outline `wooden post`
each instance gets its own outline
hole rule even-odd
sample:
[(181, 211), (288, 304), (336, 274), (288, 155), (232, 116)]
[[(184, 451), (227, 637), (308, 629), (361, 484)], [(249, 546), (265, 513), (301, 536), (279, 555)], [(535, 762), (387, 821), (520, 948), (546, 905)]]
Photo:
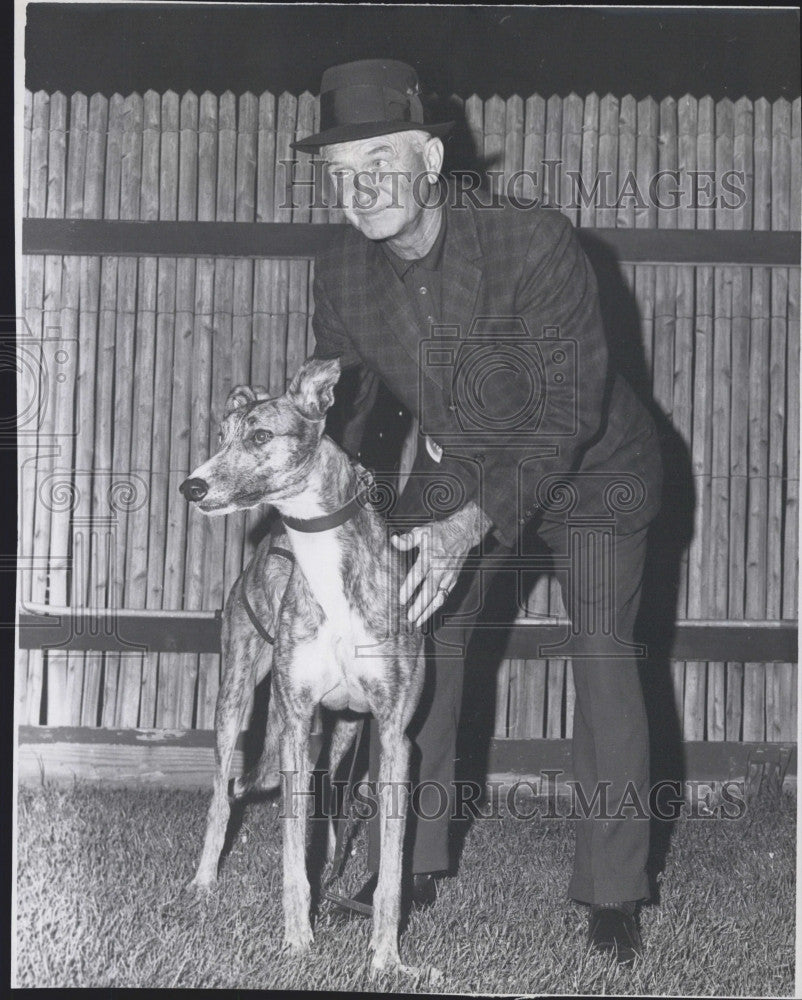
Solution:
[(485, 101), (483, 123), (483, 139), (482, 148), (484, 161), (490, 182), (488, 188), (495, 194), (502, 194), (504, 189), (504, 181), (505, 165), (504, 161), (505, 147), (505, 125), (506, 111), (505, 102), (501, 97), (494, 95)]
[[(156, 401), (151, 430), (151, 461), (146, 606), (150, 608), (162, 608), (164, 599), (167, 532), (169, 517), (168, 498), (171, 478), (170, 453), (171, 414), (176, 370), (173, 351), (176, 332), (176, 283), (177, 263), (175, 258), (159, 258), (157, 273), (153, 394)], [(179, 105), (177, 93), (168, 91), (160, 97), (152, 92), (145, 94), (145, 128), (143, 142), (143, 160), (148, 165), (157, 151), (160, 165), (157, 171), (156, 199), (159, 220), (175, 220), (177, 215), (179, 163)], [(175, 659), (166, 654), (149, 653), (144, 664), (140, 711), (140, 726), (156, 726), (160, 668), (175, 673)], [(150, 188), (153, 183), (152, 167), (146, 167), (142, 180)], [(149, 212), (154, 210), (148, 198)]]
[[(245, 381), (263, 386), (277, 394), (283, 391), (284, 368), (283, 357), (284, 344), (282, 339), (280, 350), (273, 340), (274, 321), (271, 315), (271, 293), (272, 277), (280, 262), (269, 260), (255, 260), (253, 277), (252, 336), (250, 375)], [(259, 97), (256, 190), (256, 221), (276, 222), (276, 102), (272, 94), (266, 92)], [(265, 512), (260, 508), (255, 508), (245, 514), (243, 565), (249, 561), (255, 548), (255, 536)], [(277, 387), (273, 369), (274, 358), (281, 370), (280, 378), (281, 386)]]
[[(712, 406), (711, 528), (708, 540), (708, 567), (713, 576), (708, 611), (711, 618), (726, 618), (729, 583), (730, 487), (730, 463), (729, 459), (732, 373), (731, 360), (732, 268), (716, 268), (714, 272), (714, 326)], [(725, 732), (725, 663), (715, 661), (708, 664), (707, 738), (721, 740)], [(725, 99), (717, 104), (716, 114), (715, 167), (717, 180), (732, 168), (733, 146), (733, 110), (731, 101)], [(722, 199), (718, 199), (715, 217), (716, 229), (732, 229), (732, 212), (726, 208)]]
[[(677, 267), (677, 292), (673, 382), (672, 424), (690, 452), (692, 446), (694, 330), (694, 304), (695, 284), (694, 267)], [(678, 139), (677, 144), (677, 165), (681, 201), (676, 215), (679, 229), (694, 229), (696, 224), (696, 205), (693, 179), (697, 166), (697, 146), (698, 112), (696, 99), (687, 94), (677, 104)], [(682, 618), (688, 617), (689, 560), (691, 545), (683, 553), (680, 567), (677, 613)], [(682, 720), (683, 714), (686, 664), (682, 662), (672, 662), (671, 669), (678, 719)]]
[[(636, 176), (637, 188), (641, 196), (635, 208), (635, 228), (657, 229), (657, 210), (650, 193), (652, 181), (658, 169), (657, 143), (658, 127), (658, 107), (653, 99), (647, 98), (638, 102), (637, 115), (637, 171)], [(636, 299), (640, 310), (644, 353), (647, 369), (652, 367), (654, 324), (655, 290), (656, 275), (654, 266), (640, 265), (635, 268), (635, 281)]]
[(464, 111), (466, 124), (472, 139), (473, 147), (478, 158), (483, 161), (485, 153), (484, 140), (484, 104), (479, 96), (473, 94), (465, 100)]
[[(253, 222), (255, 217), (256, 197), (257, 136), (259, 109), (259, 100), (249, 92), (240, 98), (237, 142), (235, 211), (237, 221)], [(251, 318), (253, 309), (253, 284), (254, 262), (250, 260), (234, 260), (232, 338), (230, 385), (249, 383), (250, 378), (253, 330)], [(224, 599), (243, 567), (243, 558), (246, 517), (244, 513), (226, 518), (225, 574), (223, 592)]]
[[(748, 447), (749, 425), (749, 341), (751, 274), (748, 268), (732, 268), (732, 287), (731, 367), (732, 373), (730, 460), (730, 539), (728, 617), (738, 619), (744, 618), (747, 568), (747, 506), (749, 475)], [(731, 209), (732, 229), (752, 229), (753, 134), (752, 105), (748, 99), (742, 98), (734, 107), (733, 169), (744, 177), (745, 197), (742, 206)], [(726, 703), (725, 736), (727, 740), (740, 740), (743, 720), (743, 695), (744, 667), (742, 663), (728, 662), (726, 668)]]
[[(170, 453), (168, 489), (168, 516), (165, 549), (166, 553), (163, 606), (167, 608), (184, 608), (185, 561), (187, 545), (187, 503), (177, 489), (191, 470), (190, 435), (193, 417), (192, 398), (192, 355), (196, 270), (196, 260), (189, 258), (178, 258), (176, 271), (173, 391), (170, 419)], [(178, 184), (178, 220), (196, 219), (198, 192), (198, 98), (189, 92), (182, 97), (178, 111), (179, 139)], [(188, 673), (190, 685), (197, 666), (197, 656), (182, 654), (161, 654), (155, 724), (160, 728), (177, 728), (179, 690), (186, 691)], [(172, 100), (163, 110), (163, 114), (175, 112)]]
[(560, 157), (562, 162), (560, 166), (562, 199), (562, 211), (576, 227), (579, 222), (579, 201), (576, 188), (576, 177), (580, 169), (582, 148), (583, 100), (574, 93), (570, 93), (563, 101), (562, 118), (562, 141)]
[[(209, 440), (211, 421), (211, 388), (212, 384), (215, 262), (214, 258), (199, 258), (196, 265), (191, 371), (192, 375), (189, 470), (195, 469), (209, 457)], [(216, 97), (206, 91), (200, 98), (200, 116), (198, 120), (196, 102), (185, 127), (182, 105), (182, 131), (196, 123), (199, 130), (197, 216), (199, 221), (214, 221), (216, 209), (216, 184), (219, 161), (219, 106)], [(205, 580), (211, 571), (211, 543), (213, 526), (210, 519), (190, 506), (187, 519), (184, 607), (197, 610), (203, 606)], [(179, 678), (177, 721), (180, 728), (193, 728), (199, 669), (198, 657), (184, 658)], [(234, 96), (225, 94), (219, 101), (223, 103)]]
[(562, 102), (559, 96), (553, 95), (546, 101), (546, 122), (544, 172), (544, 206), (553, 207), (561, 206), (564, 195), (561, 189), (561, 183), (563, 179), (560, 169), (560, 164), (562, 141)]
[[(692, 460), (695, 489), (694, 534), (689, 553), (688, 588), (688, 618), (706, 618), (708, 603), (708, 546), (711, 499), (712, 438), (713, 324), (713, 268), (700, 266), (696, 271), (696, 310)], [(683, 724), (683, 737), (687, 740), (703, 739), (705, 730), (706, 680), (706, 663), (691, 661), (686, 664)], [(713, 172), (715, 164), (714, 123), (714, 106), (711, 98), (699, 100), (697, 107), (697, 170)], [(709, 207), (698, 207), (695, 226), (699, 229), (712, 229), (714, 220)]]
[[(113, 519), (113, 558), (109, 606), (122, 607), (132, 600), (129, 593), (134, 554), (128, 545), (128, 525), (130, 512), (147, 501), (148, 484), (140, 476), (132, 475), (132, 448), (134, 423), (138, 400), (134, 400), (134, 380), (137, 315), (138, 260), (134, 257), (120, 257), (118, 267), (117, 305), (114, 363), (115, 376), (114, 389), (113, 446), (112, 471), (108, 497)], [(119, 218), (138, 220), (141, 202), (143, 102), (140, 95), (134, 94), (125, 99), (122, 116), (122, 144)], [(114, 694), (115, 712), (104, 713), (104, 725), (133, 726), (137, 724), (142, 672), (142, 653), (134, 652), (107, 657), (107, 667), (116, 660), (118, 664), (117, 690)], [(152, 396), (152, 342), (144, 351), (146, 365), (150, 357), (151, 391), (145, 390), (144, 406), (148, 406), (148, 395)], [(142, 545), (142, 539), (136, 538), (136, 546)], [(147, 294), (152, 297), (152, 284)], [(146, 384), (148, 375), (143, 373)]]
[[(151, 474), (156, 460), (152, 445), (152, 430), (156, 409), (162, 409), (162, 401), (156, 394), (156, 366), (158, 279), (158, 260), (154, 257), (139, 258), (135, 332), (135, 350), (131, 372), (135, 387), (131, 441), (130, 478), (133, 493), (138, 494), (127, 511), (125, 593), (127, 607), (145, 608), (148, 598), (149, 563), (153, 554), (149, 536), (149, 528), (154, 519), (150, 510), (155, 498), (153, 488), (156, 477)], [(136, 115), (129, 117), (129, 132), (132, 124), (137, 124), (136, 160), (140, 163), (139, 218), (146, 221), (158, 220), (160, 194), (159, 163), (160, 97), (154, 91), (148, 91), (142, 100), (135, 95)], [(118, 701), (119, 725), (152, 725), (155, 694), (157, 654), (147, 651), (126, 658), (121, 665), (121, 695)]]
[[(800, 362), (800, 269), (788, 270), (788, 385), (786, 445), (786, 495), (784, 515), (784, 537), (783, 618), (795, 619), (798, 614), (798, 560), (792, 557), (798, 548), (799, 514), (800, 389), (799, 384)], [(800, 197), (802, 193), (802, 130), (800, 126), (800, 98), (795, 98), (791, 108), (790, 182), (789, 224), (792, 228), (800, 223)], [(784, 679), (790, 686), (782, 739), (797, 739), (797, 664), (793, 664)]]
[[(783, 565), (785, 560), (793, 560), (790, 549), (783, 542), (785, 468), (784, 439), (786, 424), (790, 415), (787, 408), (786, 383), (792, 376), (789, 366), (788, 317), (789, 271), (785, 268), (774, 268), (771, 274), (771, 341), (769, 429), (769, 477), (767, 614), (774, 619), (782, 616)], [(787, 230), (790, 226), (791, 132), (791, 104), (786, 98), (778, 98), (772, 106), (771, 188), (771, 230)], [(770, 727), (766, 739), (779, 740), (786, 728), (785, 720), (790, 716), (792, 663), (769, 664), (767, 671), (767, 695), (772, 689), (775, 709), (766, 717)]]
[[(516, 709), (522, 737), (542, 737), (546, 707), (547, 661), (543, 659), (528, 659), (517, 663), (515, 668), (521, 679), (514, 696), (518, 703)], [(525, 199), (543, 198), (544, 192), (544, 173), (546, 117), (546, 104), (542, 97), (534, 95), (526, 101), (523, 150), (523, 167), (529, 178), (526, 187), (521, 193)], [(501, 663), (497, 683), (496, 707), (497, 711), (496, 734), (506, 732), (505, 725), (509, 699), (511, 695), (509, 683), (510, 661), (505, 660)], [(549, 580), (547, 574), (540, 574), (527, 598), (527, 616), (547, 612), (549, 599)]]
[[(770, 356), (770, 270), (765, 268), (753, 268), (751, 279), (751, 304), (748, 460), (750, 473), (747, 539), (746, 618), (766, 618), (768, 573), (767, 558), (769, 456), (768, 451)], [(754, 152), (753, 229), (760, 230), (770, 229), (771, 139), (771, 107), (763, 98), (754, 103)], [(763, 664), (746, 662), (744, 676), (743, 739), (750, 741), (765, 739), (766, 669)]]
[[(60, 551), (61, 567), (52, 566), (50, 558), (53, 523), (57, 518), (64, 488), (70, 492), (71, 430), (64, 425), (64, 417), (69, 411), (64, 397), (72, 394), (75, 375), (75, 357), (70, 366), (63, 365), (64, 382), (59, 382), (56, 373), (60, 366), (56, 349), (65, 351), (62, 332), (62, 308), (66, 275), (62, 256), (50, 255), (45, 258), (43, 314), (43, 361), (47, 371), (46, 390), (41, 397), (46, 407), (38, 447), (35, 528), (33, 542), (35, 600), (48, 601), (51, 593), (66, 597), (66, 569), (63, 564), (65, 552)], [(54, 92), (49, 103), (46, 218), (62, 219), (65, 211), (67, 102), (65, 95)], [(47, 678), (47, 695), (44, 709), (46, 722), (49, 711), (60, 716), (66, 693), (66, 665), (63, 654), (45, 655), (44, 671)], [(76, 271), (70, 270), (71, 296), (74, 305)], [(68, 468), (66, 474), (60, 470), (63, 464)]]
[[(632, 190), (636, 182), (637, 160), (637, 103), (633, 97), (629, 95), (622, 98), (620, 105), (617, 181), (615, 188), (617, 205), (615, 224), (617, 228), (631, 229), (635, 227), (635, 210), (637, 199)], [(621, 264), (621, 273), (631, 293), (635, 295), (635, 267), (629, 264)]]
[[(28, 562), (31, 550), (30, 544), (33, 527), (32, 510), (25, 510), (26, 480), (29, 476), (30, 455), (35, 454), (36, 441), (32, 433), (23, 437), (21, 433), (18, 438), (17, 503), (17, 601), (22, 601), (28, 596), (30, 577)], [(32, 93), (26, 88), (24, 92), (23, 117), (23, 178), (22, 209), (23, 217), (29, 217), (29, 203), (33, 99)], [(15, 652), (15, 717), (22, 723), (24, 718), (29, 660), (29, 651), (16, 647)], [(17, 407), (20, 430), (32, 430), (23, 413), (24, 403), (29, 394), (35, 398), (36, 393), (33, 386), (34, 369), (20, 365), (17, 378)], [(31, 257), (26, 255), (22, 262), (22, 297), (21, 306), (25, 317)], [(26, 338), (30, 333), (22, 326), (18, 332), (19, 338)]]
[(619, 109), (619, 100), (612, 95), (608, 94), (601, 99), (599, 117), (598, 166), (600, 180), (599, 187), (600, 202), (596, 209), (596, 226), (602, 228), (615, 228), (617, 211), (615, 206), (618, 183)]
[[(80, 350), (78, 338), (81, 273), (81, 257), (70, 256), (63, 258), (59, 329), (52, 334), (60, 339), (62, 350), (71, 359), (61, 374), (65, 377), (57, 394), (54, 421), (57, 437), (57, 453), (54, 457), (53, 477), (40, 501), (48, 502), (51, 508), (49, 569), (50, 581), (48, 599), (51, 604), (64, 606), (71, 601), (70, 582), (74, 577), (71, 562), (70, 536), (72, 519), (88, 482), (84, 470), (75, 470), (75, 439), (77, 431), (73, 414), (76, 383), (79, 376)], [(83, 656), (75, 653), (48, 651), (47, 724), (75, 724), (79, 721), (83, 675)], [(87, 100), (82, 94), (71, 97), (65, 198), (61, 215), (67, 218), (81, 218), (83, 214), (83, 196), (87, 133)], [(66, 142), (66, 124), (59, 141)], [(60, 491), (66, 491), (69, 501), (61, 502), (65, 495)]]
[(545, 125), (545, 118), (546, 112), (544, 99), (538, 95), (533, 95), (525, 102), (525, 129), (523, 155), (523, 166), (533, 180), (527, 182), (527, 198), (543, 200), (544, 190)]
[[(41, 368), (44, 308), (45, 256), (26, 257), (24, 297), (24, 316), (30, 337), (29, 362), (26, 367), (28, 395), (32, 398), (36, 413), (41, 414), (46, 404)], [(21, 490), (22, 542), (22, 569), (21, 592), (26, 599), (41, 599), (41, 583), (35, 579), (34, 538), (36, 521), (39, 514), (37, 498), (37, 453), (42, 435), (38, 434), (20, 441), (20, 456), (22, 463)], [(50, 98), (45, 92), (40, 91), (32, 96), (30, 122), (30, 153), (28, 195), (28, 214), (34, 218), (46, 217), (47, 207)], [(21, 723), (39, 724), (44, 671), (43, 654), (32, 650), (28, 657), (25, 702), (21, 710)]]
[(520, 176), (523, 165), (524, 129), (524, 107), (522, 98), (516, 94), (506, 100), (505, 115), (504, 163), (504, 194), (510, 193), (520, 196), (526, 194), (525, 187)]
[(581, 227), (594, 227), (596, 223), (597, 202), (600, 195), (593, 193), (599, 176), (598, 154), (599, 148), (599, 98), (597, 94), (592, 93), (585, 98), (583, 111), (581, 169), (582, 188), (580, 192), (579, 223)]

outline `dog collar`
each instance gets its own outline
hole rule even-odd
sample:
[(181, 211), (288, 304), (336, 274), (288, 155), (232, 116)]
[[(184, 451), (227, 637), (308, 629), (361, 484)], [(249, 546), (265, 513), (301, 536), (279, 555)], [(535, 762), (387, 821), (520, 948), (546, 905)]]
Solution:
[(298, 532), (311, 533), (323, 532), (341, 526), (356, 515), (359, 510), (364, 509), (364, 503), (361, 498), (371, 488), (367, 486), (358, 492), (347, 504), (330, 514), (320, 516), (307, 519), (300, 519), (282, 515), (282, 520), (287, 527)]

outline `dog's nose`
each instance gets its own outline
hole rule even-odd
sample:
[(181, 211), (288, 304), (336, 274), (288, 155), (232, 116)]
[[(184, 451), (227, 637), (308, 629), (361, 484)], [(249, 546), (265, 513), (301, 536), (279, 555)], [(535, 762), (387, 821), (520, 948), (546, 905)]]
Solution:
[(208, 491), (208, 485), (204, 480), (197, 478), (189, 478), (180, 485), (180, 491), (187, 501), (197, 502), (203, 499)]

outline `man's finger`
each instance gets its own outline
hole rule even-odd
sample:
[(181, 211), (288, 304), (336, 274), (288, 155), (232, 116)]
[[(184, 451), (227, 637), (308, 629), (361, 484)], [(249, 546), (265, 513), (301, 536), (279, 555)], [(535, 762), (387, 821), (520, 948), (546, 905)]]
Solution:
[(410, 611), (408, 620), (413, 621), (412, 613), (416, 611), (415, 625), (422, 625), (437, 609), (443, 605), (448, 598), (457, 580), (457, 575), (451, 571), (441, 578), (433, 594), (430, 589), (435, 586), (431, 575), (427, 580), (420, 592), (419, 599)]
[(409, 571), (403, 582), (399, 592), (399, 599), (401, 604), (406, 604), (410, 599), (420, 585), (425, 575), (424, 558), (423, 560), (420, 554)]
[[(402, 604), (406, 604), (411, 598), (428, 572), (429, 564), (427, 538), (425, 534), (418, 532), (418, 543), (419, 551), (415, 562), (408, 572), (399, 592), (399, 599)], [(413, 534), (417, 529), (407, 534)]]
[(426, 574), (424, 578), (421, 586), (409, 611), (408, 617), (410, 621), (419, 624), (424, 613), (428, 611), (430, 607), (437, 602), (439, 592), (431, 574)]
[(446, 593), (440, 589), (436, 590), (433, 594), (430, 591), (430, 587), (425, 583), (409, 614), (409, 620), (413, 622), (418, 627), (422, 626), (438, 608), (442, 606), (447, 597)]

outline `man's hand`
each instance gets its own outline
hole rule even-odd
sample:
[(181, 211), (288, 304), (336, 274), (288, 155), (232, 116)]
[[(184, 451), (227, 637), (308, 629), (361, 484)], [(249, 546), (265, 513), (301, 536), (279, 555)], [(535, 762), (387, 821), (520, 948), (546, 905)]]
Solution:
[(473, 500), (461, 509), (443, 520), (415, 528), (404, 534), (392, 537), (393, 545), (402, 552), (419, 547), (418, 558), (401, 586), (399, 597), (402, 604), (406, 604), (418, 591), (408, 611), (408, 620), (418, 626), (422, 626), (444, 602), (456, 582), (468, 552), (476, 545), (493, 524)]

